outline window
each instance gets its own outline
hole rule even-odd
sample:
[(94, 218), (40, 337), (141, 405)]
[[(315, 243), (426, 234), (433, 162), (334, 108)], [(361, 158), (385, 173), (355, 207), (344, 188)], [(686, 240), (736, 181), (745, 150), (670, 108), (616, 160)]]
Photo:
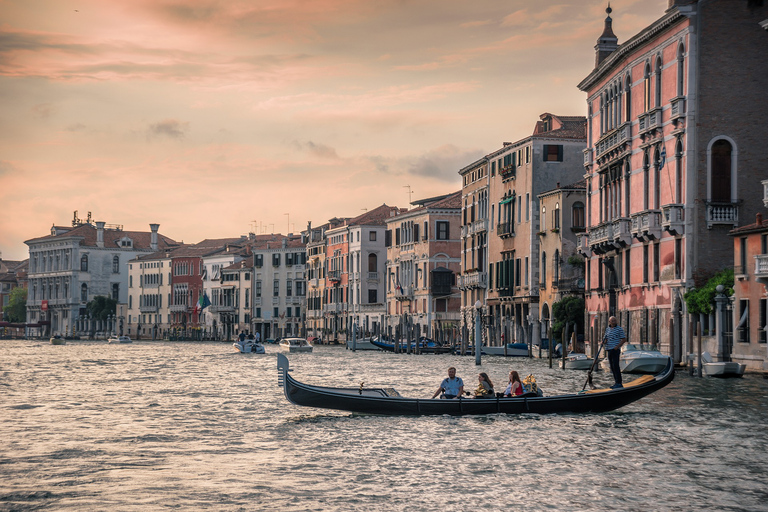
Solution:
[(377, 297), (377, 290), (375, 289), (369, 289), (368, 292), (368, 303), (371, 304), (375, 304), (378, 302)]
[(262, 254), (258, 254), (254, 256), (254, 264), (256, 268), (261, 268), (263, 265), (263, 256)]
[(766, 343), (768, 335), (766, 331), (766, 318), (767, 314), (766, 309), (768, 306), (768, 299), (760, 299), (759, 302), (760, 309), (759, 311), (758, 336), (758, 343)]
[(257, 297), (261, 297), (262, 293), (262, 283), (259, 279), (258, 281), (255, 281), (255, 296)]
[(682, 238), (675, 238), (675, 270), (674, 268), (675, 275), (675, 279), (682, 279)]
[(378, 271), (377, 264), (377, 255), (372, 253), (368, 255), (368, 272), (376, 272)]
[(449, 222), (445, 221), (436, 221), (436, 240), (449, 240)]
[(739, 267), (735, 270), (735, 274), (739, 275), (739, 274), (743, 275), (747, 273), (747, 260), (748, 262), (747, 253), (747, 237), (740, 237), (740, 260)]
[(541, 220), (540, 224), (542, 232), (546, 229), (546, 207), (542, 206)]
[(643, 246), (643, 283), (649, 283), (649, 273), (648, 269), (649, 263), (649, 247), (647, 244)]
[(112, 267), (112, 273), (119, 273), (120, 271), (120, 263), (118, 254), (113, 256)]
[(629, 121), (631, 121), (631, 76), (627, 75), (625, 83), (625, 114), (625, 118)]
[(710, 197), (712, 202), (731, 203), (732, 146), (730, 142), (724, 139), (719, 139), (712, 144), (710, 152)]
[(653, 282), (660, 282), (660, 242), (656, 242), (653, 246)]
[(546, 252), (542, 252), (541, 271), (541, 275), (540, 284), (545, 287), (546, 279)]
[(292, 309), (291, 307), (287, 307), (286, 310), (286, 316), (288, 317), (292, 317)]
[(529, 193), (526, 193), (525, 200), (525, 204), (526, 214), (525, 216), (526, 222), (529, 221)]
[(273, 266), (278, 267), (280, 266), (280, 254), (273, 254), (272, 257), (272, 262)]
[(279, 297), (279, 280), (275, 279), (273, 283), (273, 296), (277, 297), (278, 295)]
[(544, 161), (549, 162), (563, 162), (563, 145), (543, 145), (543, 157)]
[(660, 209), (660, 193), (661, 187), (660, 183), (661, 169), (661, 158), (660, 153), (658, 147), (657, 147), (654, 154), (654, 181), (653, 185), (654, 195), (654, 206), (656, 209)]
[(293, 290), (292, 289), (292, 281), (288, 280), (286, 282), (286, 296), (291, 297), (292, 295)]
[(81, 303), (87, 303), (88, 299), (88, 288), (87, 284), (83, 283), (81, 286), (81, 295), (80, 299)]
[(88, 256), (87, 254), (83, 254), (80, 261), (81, 265), (81, 269), (80, 270), (84, 272), (88, 272)]
[(119, 283), (113, 283), (112, 286), (111, 294), (111, 298), (116, 301), (119, 301)]
[(660, 57), (657, 57), (656, 62), (655, 85), (655, 107), (661, 107), (662, 93), (662, 62)]
[(369, 241), (376, 241), (377, 233), (374, 231), (370, 231), (369, 234)]
[(650, 64), (646, 63), (644, 75), (643, 85), (644, 89), (644, 112), (648, 112), (651, 107), (651, 71)]
[(553, 213), (553, 228), (555, 229), (559, 229), (560, 227), (560, 207), (559, 203), (556, 203), (554, 212)]
[(255, 311), (255, 317), (257, 318), (261, 318), (261, 307), (257, 307)]
[(644, 189), (643, 194), (643, 209), (645, 210), (649, 209), (649, 190), (650, 186), (649, 179), (649, 154), (647, 148), (644, 153), (643, 162), (643, 183)]
[(684, 57), (685, 49), (683, 43), (678, 47), (677, 78), (677, 96), (684, 96)]
[(585, 229), (585, 208), (584, 203), (580, 202), (575, 202), (572, 207), (572, 228), (577, 229)]
[(279, 309), (278, 307), (274, 307), (273, 310), (273, 318), (276, 319), (279, 317)]
[(749, 343), (749, 299), (741, 299), (739, 302), (738, 313), (739, 311), (739, 321), (736, 328), (738, 335), (737, 341), (745, 343)]

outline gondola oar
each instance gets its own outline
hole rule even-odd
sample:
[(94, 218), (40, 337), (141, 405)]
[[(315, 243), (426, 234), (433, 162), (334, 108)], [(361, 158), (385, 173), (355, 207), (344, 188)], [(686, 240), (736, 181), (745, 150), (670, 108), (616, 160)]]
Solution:
[(600, 352), (605, 344), (604, 340), (600, 345), (597, 353), (595, 357), (592, 365), (588, 371), (587, 379), (582, 389), (582, 393), (586, 388), (588, 383), (591, 389), (596, 388), (592, 382), (592, 374), (596, 366), (599, 359)]

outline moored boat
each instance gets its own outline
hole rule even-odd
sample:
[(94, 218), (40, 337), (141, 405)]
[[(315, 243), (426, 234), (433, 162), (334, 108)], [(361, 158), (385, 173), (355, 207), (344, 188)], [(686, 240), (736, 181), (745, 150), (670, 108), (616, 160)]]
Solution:
[(707, 352), (702, 352), (702, 365), (703, 375), (722, 378), (738, 378), (744, 375), (746, 368), (745, 364), (727, 361), (715, 362), (712, 359), (711, 355)]
[(506, 349), (503, 345), (498, 347), (492, 346), (482, 346), (482, 353), (488, 355), (495, 355), (511, 357), (528, 357), (529, 353), (529, 349), (527, 343), (506, 343)]
[[(438, 354), (451, 353), (454, 349), (448, 345), (444, 345), (428, 338), (422, 338), (418, 345), (419, 352), (423, 353)], [(395, 344), (379, 340), (378, 338), (371, 339), (371, 343), (378, 348), (384, 351), (393, 352), (396, 350)], [(400, 352), (404, 352), (408, 351), (408, 344), (406, 341), (402, 341), (399, 346)], [(410, 341), (410, 352), (416, 351), (417, 345), (415, 341)]]
[(593, 363), (593, 358), (588, 357), (585, 353), (577, 353), (571, 352), (566, 355), (565, 359), (560, 361), (560, 366), (561, 368), (577, 370), (589, 370)]
[(313, 348), (311, 344), (307, 340), (303, 338), (284, 338), (280, 340), (279, 345), (281, 350), (292, 353), (308, 352), (312, 352)]
[(362, 338), (360, 339), (356, 339), (353, 344), (353, 340), (349, 339), (346, 342), (346, 348), (350, 350), (381, 350), (376, 346), (372, 342), (372, 338)]
[[(631, 374), (653, 374), (657, 373), (663, 369), (668, 358), (652, 345), (648, 344), (626, 344), (622, 349), (620, 357), (620, 369), (622, 373)], [(601, 363), (602, 368), (606, 370), (610, 370), (607, 356)]]
[(674, 379), (674, 366), (671, 358), (667, 358), (667, 364), (662, 372), (654, 376), (644, 375), (618, 389), (602, 389), (555, 396), (534, 396), (530, 393), (515, 397), (499, 397), (478, 399), (466, 398), (448, 400), (444, 399), (403, 398), (395, 389), (387, 387), (376, 388), (360, 386), (351, 388), (316, 386), (303, 383), (291, 377), (288, 358), (282, 354), (277, 354), (278, 382), (288, 400), (295, 405), (346, 411), (356, 413), (388, 415), (476, 415), (500, 413), (511, 414), (534, 413), (538, 414), (557, 413), (596, 413), (614, 410), (645, 397), (669, 384)]
[(115, 335), (109, 337), (107, 341), (108, 341), (109, 344), (122, 343), (132, 343), (132, 341), (130, 337), (123, 335), (121, 336)]

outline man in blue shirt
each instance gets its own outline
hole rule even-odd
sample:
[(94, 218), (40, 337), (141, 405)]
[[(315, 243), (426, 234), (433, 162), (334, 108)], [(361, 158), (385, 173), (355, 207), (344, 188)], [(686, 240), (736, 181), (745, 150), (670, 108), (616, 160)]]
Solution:
[(455, 367), (450, 367), (448, 370), (448, 378), (443, 379), (440, 387), (434, 394), (432, 398), (436, 397), (442, 393), (445, 398), (450, 399), (461, 397), (464, 392), (464, 384), (462, 379), (456, 376), (456, 371)]
[(620, 351), (621, 347), (626, 341), (626, 335), (622, 327), (618, 325), (617, 320), (615, 316), (611, 316), (608, 320), (609, 324), (605, 332), (603, 340), (608, 357), (610, 367), (615, 383), (611, 388), (616, 389), (623, 387), (620, 366)]

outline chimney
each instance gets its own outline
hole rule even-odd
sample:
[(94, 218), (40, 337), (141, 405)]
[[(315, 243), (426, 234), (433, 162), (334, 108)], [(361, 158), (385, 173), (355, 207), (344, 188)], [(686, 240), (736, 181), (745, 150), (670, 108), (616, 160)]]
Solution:
[(758, 212), (756, 215), (756, 223), (758, 227), (761, 227), (763, 222), (763, 220), (762, 213)]
[(282, 248), (286, 248), (287, 246), (287, 240), (286, 238), (282, 238)]
[(159, 224), (150, 224), (151, 232), (151, 236), (150, 247), (152, 251), (158, 251), (158, 234)]
[(102, 248), (104, 247), (104, 232), (105, 222), (99, 221), (96, 222), (97, 232), (97, 238), (96, 243), (97, 247)]
[(608, 15), (605, 20), (604, 30), (602, 34), (599, 38), (595, 47), (596, 53), (595, 67), (597, 68), (610, 54), (618, 48), (618, 39), (612, 31), (612, 18), (609, 16), (612, 11), (609, 2), (606, 12)]

